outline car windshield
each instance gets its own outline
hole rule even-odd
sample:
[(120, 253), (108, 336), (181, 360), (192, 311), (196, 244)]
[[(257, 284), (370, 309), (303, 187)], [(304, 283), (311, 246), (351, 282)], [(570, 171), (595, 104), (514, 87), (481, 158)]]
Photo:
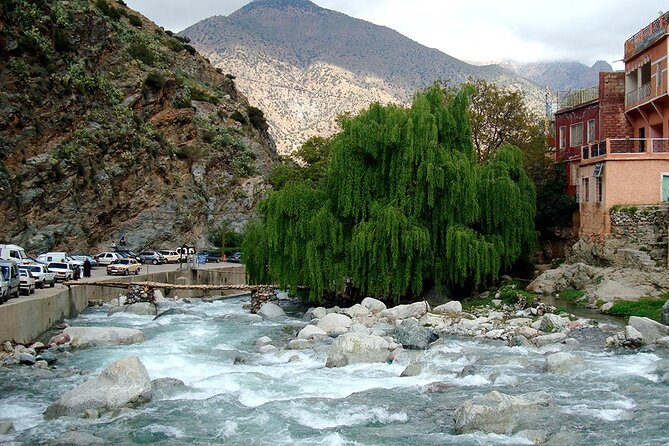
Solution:
[(26, 270), (22, 269), (21, 268), (19, 272), (21, 276), (25, 276), (26, 277), (28, 276), (28, 272)]
[(39, 266), (32, 266), (28, 268), (31, 272), (41, 272), (41, 267)]
[(118, 264), (130, 264), (130, 260), (128, 259), (121, 259), (116, 262)]
[(64, 263), (51, 263), (47, 266), (50, 268), (63, 269), (68, 269), (68, 265)]
[(3, 266), (5, 265), (1, 266), (1, 270), (3, 279), (7, 280), (9, 279), (10, 269), (8, 266)]

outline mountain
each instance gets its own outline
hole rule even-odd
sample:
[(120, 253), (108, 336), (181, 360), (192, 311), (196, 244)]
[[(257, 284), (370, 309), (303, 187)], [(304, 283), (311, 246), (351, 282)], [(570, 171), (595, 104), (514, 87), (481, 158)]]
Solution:
[(596, 86), (598, 85), (600, 72), (609, 72), (613, 71), (611, 65), (604, 61), (598, 61), (590, 67), (578, 62), (552, 62), (520, 63), (509, 61), (504, 61), (501, 65), (523, 76), (541, 87), (546, 87), (556, 91), (565, 93), (574, 90)]
[(523, 90), (537, 110), (543, 110), (544, 93), (533, 83), (503, 67), (470, 65), (435, 49), (427, 48), (391, 29), (347, 16), (338, 12), (322, 8), (307, 0), (255, 0), (228, 16), (215, 16), (196, 23), (182, 32), (200, 52), (225, 72), (233, 74), (241, 90), (266, 112), (272, 133), (281, 153), (291, 152), (311, 135), (332, 133), (336, 128), (335, 118), (341, 113), (356, 112), (374, 102), (407, 104), (414, 93), (441, 79), (457, 85), (470, 77), (481, 78)]
[(208, 230), (226, 220), (237, 230), (254, 214), (255, 205), (268, 189), (264, 177), (278, 157), (261, 110), (251, 106), (237, 90), (233, 80), (212, 66), (181, 38), (163, 30), (119, 1), (8, 0), (0, 3), (0, 184), (3, 199), (0, 203), (0, 240), (20, 244), (30, 251), (55, 250), (90, 251), (107, 248), (111, 240), (124, 235), (130, 249), (176, 247), (184, 243), (204, 243)]

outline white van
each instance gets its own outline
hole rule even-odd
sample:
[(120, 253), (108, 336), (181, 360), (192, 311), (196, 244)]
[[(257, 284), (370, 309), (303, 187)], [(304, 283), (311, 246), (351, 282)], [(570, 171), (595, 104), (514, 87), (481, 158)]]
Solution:
[(53, 262), (57, 262), (61, 263), (63, 262), (67, 262), (68, 253), (64, 252), (47, 252), (38, 256), (36, 260), (42, 263), (47, 264)]
[(0, 259), (7, 260), (13, 260), (20, 264), (25, 263), (29, 263), (28, 257), (24, 249), (18, 245), (8, 244), (0, 244)]

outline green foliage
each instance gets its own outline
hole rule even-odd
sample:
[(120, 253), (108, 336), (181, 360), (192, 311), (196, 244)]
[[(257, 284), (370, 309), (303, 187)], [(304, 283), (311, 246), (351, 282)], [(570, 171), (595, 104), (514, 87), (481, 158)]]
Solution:
[(114, 20), (119, 20), (122, 14), (121, 10), (109, 5), (105, 0), (96, 0), (95, 4), (98, 9), (106, 16)]
[(544, 179), (537, 188), (537, 204), (536, 227), (543, 235), (547, 236), (551, 229), (571, 226), (572, 214), (577, 205), (575, 198), (566, 193), (566, 188), (567, 182), (565, 164), (562, 162), (547, 168), (544, 172)]
[(133, 42), (128, 47), (128, 51), (131, 56), (136, 59), (141, 61), (145, 64), (150, 66), (154, 64), (155, 60), (155, 55), (151, 49), (146, 43), (142, 42)]
[(162, 73), (158, 71), (151, 71), (147, 76), (144, 82), (146, 86), (152, 89), (159, 90), (165, 87), (167, 81)]
[(262, 110), (258, 108), (253, 106), (249, 106), (248, 111), (249, 119), (253, 127), (259, 130), (264, 131), (268, 131), (268, 125)]
[(646, 317), (660, 322), (661, 314), (661, 308), (669, 298), (669, 293), (659, 298), (642, 298), (637, 301), (632, 301), (618, 300), (607, 313), (611, 315), (625, 317), (633, 316)]
[(569, 289), (571, 290), (562, 290), (559, 294), (559, 298), (567, 300), (576, 301), (580, 300), (585, 294), (585, 292), (581, 290), (575, 290)]
[(316, 141), (300, 150), (306, 165), (322, 171), (323, 179), (301, 177), (299, 182), (286, 180), (290, 173), (303, 169), (286, 164), (273, 178), (281, 177), (282, 189), (271, 194), (261, 207), (261, 221), (251, 226), (244, 245), (249, 279), (255, 283), (269, 281), (296, 289), (298, 285), (309, 286), (309, 300), (318, 300), (326, 293), (341, 291), (347, 284), (361, 293), (396, 299), (419, 295), (426, 280), (438, 286), (473, 288), (485, 284), (533, 249), (536, 237), (534, 230), (535, 197), (534, 186), (523, 170), (521, 153), (516, 147), (503, 146), (481, 164), (477, 164), (470, 133), (466, 92), (445, 96), (439, 87), (435, 87), (415, 97), (411, 109), (375, 104), (355, 117), (344, 116), (340, 120), (342, 131), (327, 141)]
[(128, 20), (131, 25), (135, 27), (140, 28), (142, 27), (142, 23), (141, 19), (137, 16), (133, 14), (131, 14), (128, 16)]

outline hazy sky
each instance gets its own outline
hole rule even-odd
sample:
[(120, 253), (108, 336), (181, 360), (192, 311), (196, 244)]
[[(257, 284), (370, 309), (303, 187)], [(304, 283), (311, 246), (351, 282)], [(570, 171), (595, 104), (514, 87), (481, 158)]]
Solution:
[[(669, 6), (665, 0), (622, 1), (618, 0), (516, 0), (510, 1), (488, 0), (313, 0), (320, 6), (391, 28), (426, 46), (435, 48), (460, 59), (470, 61), (496, 61), (510, 59), (524, 62), (544, 60), (563, 60), (578, 61), (589, 65), (600, 59), (611, 63), (622, 58), (624, 41), (652, 21)], [(248, 0), (126, 0), (127, 4), (165, 28), (178, 31), (205, 18), (215, 15), (228, 15), (249, 2)], [(615, 67), (623, 68), (619, 62)]]

